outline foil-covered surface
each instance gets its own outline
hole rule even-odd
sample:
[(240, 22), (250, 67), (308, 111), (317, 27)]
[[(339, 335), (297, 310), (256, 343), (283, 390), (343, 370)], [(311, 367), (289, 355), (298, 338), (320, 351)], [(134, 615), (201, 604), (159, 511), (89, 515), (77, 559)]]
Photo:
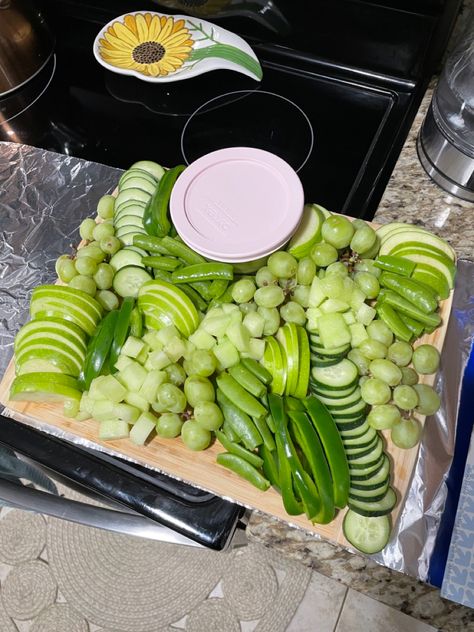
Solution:
[[(80, 240), (78, 230), (80, 222), (86, 217), (94, 215), (99, 197), (115, 189), (121, 170), (83, 160), (15, 143), (0, 143), (0, 376), (4, 372), (12, 355), (14, 337), (20, 326), (27, 321), (30, 295), (34, 286), (55, 281), (54, 263), (59, 255), (72, 251)], [(389, 545), (379, 554), (372, 557), (380, 564), (425, 580), (446, 498), (446, 481), (453, 455), (460, 385), (474, 335), (474, 262), (459, 261), (452, 311), (435, 388), (443, 396), (440, 412), (426, 420), (425, 429), (411, 483)], [(50, 434), (88, 448), (93, 447), (90, 441), (81, 439), (50, 425), (46, 430)]]

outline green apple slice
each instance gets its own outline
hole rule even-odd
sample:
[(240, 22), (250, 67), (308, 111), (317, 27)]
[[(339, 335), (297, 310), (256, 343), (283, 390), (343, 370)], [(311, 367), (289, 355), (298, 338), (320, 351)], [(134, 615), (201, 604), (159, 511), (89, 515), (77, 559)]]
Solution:
[(406, 223), (400, 222), (394, 222), (382, 225), (376, 230), (377, 234), (381, 240), (391, 233), (398, 229), (404, 229), (410, 227), (411, 225)]
[(78, 305), (92, 314), (95, 314), (98, 320), (102, 317), (103, 311), (102, 307), (95, 299), (85, 292), (81, 290), (62, 285), (44, 285), (34, 288), (32, 295), (32, 302), (37, 298), (48, 298), (55, 299), (60, 298), (66, 302)]
[(292, 255), (298, 259), (308, 256), (313, 245), (319, 241), (321, 237), (321, 228), (325, 218), (321, 207), (315, 204), (305, 204), (302, 219), (296, 231), (290, 241), (287, 249)]
[(15, 349), (21, 346), (23, 340), (39, 332), (46, 333), (44, 332), (60, 334), (69, 340), (73, 341), (81, 348), (86, 348), (87, 344), (87, 337), (84, 331), (74, 323), (68, 320), (55, 318), (47, 318), (43, 319), (34, 319), (25, 324), (18, 332), (15, 337)]
[(294, 397), (301, 399), (307, 395), (310, 375), (310, 349), (308, 335), (305, 329), (301, 326), (297, 326), (299, 358), (299, 371), (297, 383), (294, 392)]
[(79, 347), (75, 342), (71, 341), (64, 337), (53, 334), (47, 334), (43, 336), (39, 333), (37, 333), (23, 339), (22, 343), (15, 351), (16, 358), (20, 357), (30, 349), (39, 347), (50, 348), (57, 348), (67, 355), (70, 355), (72, 360), (74, 358), (81, 367), (85, 359), (86, 353), (86, 347)]
[(262, 363), (265, 368), (269, 371), (272, 376), (272, 381), (269, 388), (271, 392), (279, 395), (283, 395), (285, 391), (286, 381), (286, 365), (283, 357), (281, 348), (278, 342), (273, 336), (265, 337), (265, 350)]
[(177, 328), (183, 336), (188, 337), (197, 329), (200, 320), (199, 314), (194, 305), (187, 295), (180, 289), (170, 283), (156, 279), (143, 284), (138, 293), (138, 304), (145, 316), (145, 321), (148, 327), (158, 329), (171, 324)]
[(97, 327), (98, 321), (85, 312), (71, 305), (67, 306), (60, 300), (58, 301), (43, 299), (39, 299), (30, 305), (30, 312), (31, 316), (34, 320), (48, 318), (50, 317), (64, 319), (72, 322), (80, 327), (84, 332), (90, 336), (94, 333)]
[(400, 246), (406, 246), (412, 243), (414, 247), (419, 246), (428, 246), (444, 253), (451, 261), (455, 261), (455, 254), (452, 248), (447, 242), (435, 235), (417, 227), (408, 227), (404, 229), (397, 229), (392, 232), (382, 239), (379, 254), (384, 255), (392, 254), (394, 249)]
[(454, 282), (456, 272), (456, 266), (453, 261), (442, 252), (434, 248), (420, 244), (411, 244), (407, 243), (394, 249), (391, 254), (402, 257), (408, 257), (411, 255), (423, 255), (443, 264), (449, 272)]
[(416, 264), (414, 272), (412, 274), (412, 278), (430, 287), (435, 290), (441, 300), (448, 298), (450, 291), (448, 283), (444, 275), (439, 272), (435, 267), (421, 263)]
[(42, 373), (31, 373), (20, 376), (14, 379), (10, 389), (10, 400), (15, 401), (48, 402), (61, 402), (65, 400), (74, 400), (79, 402), (82, 394), (80, 390), (70, 385), (67, 385), (58, 381), (44, 380), (38, 377)]
[(277, 332), (276, 337), (282, 348), (282, 355), (286, 361), (287, 371), (287, 377), (285, 391), (285, 395), (293, 396), (297, 386), (299, 371), (299, 352), (297, 328), (296, 323), (285, 323)]
[(85, 355), (87, 348), (85, 341), (79, 341), (74, 336), (67, 333), (67, 332), (47, 327), (40, 327), (31, 330), (25, 334), (18, 340), (15, 339), (15, 353), (17, 353), (23, 348), (28, 345), (34, 344), (39, 341), (50, 340), (59, 342), (68, 347), (81, 357)]
[(63, 385), (68, 386), (77, 390), (80, 390), (78, 380), (72, 376), (56, 372), (33, 372), (15, 376), (15, 381), (18, 386), (24, 384), (29, 385), (32, 379), (32, 373), (34, 373), (34, 381), (39, 382), (50, 382), (59, 383)]
[(398, 256), (402, 256), (418, 264), (423, 264), (429, 266), (433, 269), (437, 270), (438, 274), (442, 275), (445, 279), (448, 285), (449, 289), (454, 289), (455, 269), (451, 263), (448, 264), (445, 260), (438, 259), (429, 255), (421, 254), (417, 251), (408, 249), (404, 251), (403, 255), (396, 255)]
[(50, 344), (48, 345), (34, 345), (22, 350), (20, 354), (16, 355), (15, 360), (17, 374), (36, 372), (51, 372), (58, 371), (76, 377), (79, 375), (83, 363), (78, 360), (75, 356), (62, 349), (61, 347)]

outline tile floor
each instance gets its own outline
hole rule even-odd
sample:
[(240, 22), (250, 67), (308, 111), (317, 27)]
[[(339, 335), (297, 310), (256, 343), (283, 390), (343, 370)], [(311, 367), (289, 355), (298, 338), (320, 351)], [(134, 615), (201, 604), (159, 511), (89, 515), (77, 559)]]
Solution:
[(305, 596), (288, 627), (286, 632), (436, 632), (434, 627), (402, 613), (397, 610), (368, 597), (314, 571)]

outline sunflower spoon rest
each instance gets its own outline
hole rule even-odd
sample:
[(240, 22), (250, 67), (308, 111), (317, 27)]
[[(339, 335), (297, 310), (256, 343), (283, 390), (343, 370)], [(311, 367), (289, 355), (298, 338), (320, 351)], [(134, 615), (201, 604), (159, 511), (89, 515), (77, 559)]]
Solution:
[(110, 71), (125, 75), (130, 75), (149, 82), (169, 82), (187, 79), (217, 69), (234, 70), (259, 81), (262, 79), (262, 70), (257, 57), (249, 45), (240, 37), (227, 30), (200, 19), (182, 15), (170, 15), (148, 12), (131, 12), (116, 18), (103, 27), (95, 39), (93, 49), (97, 61)]

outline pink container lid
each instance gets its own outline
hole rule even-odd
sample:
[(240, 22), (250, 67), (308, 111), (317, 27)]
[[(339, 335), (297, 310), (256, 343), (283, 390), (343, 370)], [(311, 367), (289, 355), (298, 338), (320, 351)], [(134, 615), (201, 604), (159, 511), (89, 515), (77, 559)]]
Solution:
[(249, 147), (235, 147), (216, 151), (203, 156), (191, 164), (178, 179), (173, 189), (170, 202), (171, 218), (178, 233), (186, 244), (205, 257), (224, 262), (245, 262), (263, 257), (277, 250), (289, 240), (301, 221), (304, 203), (303, 187), (295, 171), (284, 160), (269, 152)]

